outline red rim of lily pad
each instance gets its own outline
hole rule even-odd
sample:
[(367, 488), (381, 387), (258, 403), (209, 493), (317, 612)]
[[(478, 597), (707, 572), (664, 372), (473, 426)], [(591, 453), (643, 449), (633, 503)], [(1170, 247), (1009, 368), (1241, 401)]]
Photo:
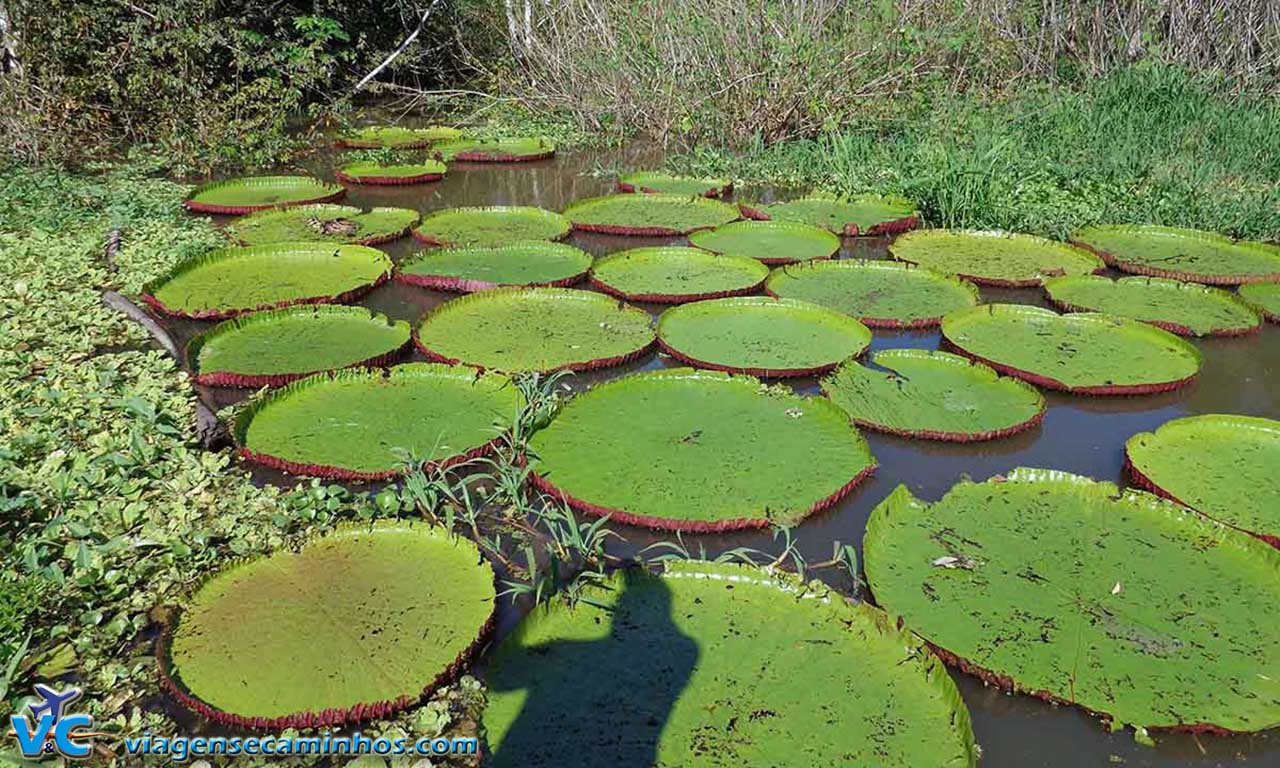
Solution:
[[(618, 366), (637, 360), (647, 355), (654, 346), (654, 342), (650, 342), (643, 347), (620, 355), (567, 364), (553, 369), (558, 371), (582, 372)], [(464, 365), (482, 372), (489, 370), (485, 366), (440, 354), (427, 347), (419, 338), (419, 324), (414, 327), (412, 340), (415, 347), (428, 361), (452, 365)], [(508, 290), (502, 288), (493, 290)]]
[(400, 177), (394, 176), (366, 175), (354, 176), (347, 173), (342, 169), (337, 169), (335, 173), (335, 178), (345, 184), (359, 184), (379, 186), (403, 186), (434, 182), (442, 180), (445, 176), (445, 172), (425, 172), (417, 175)]
[[(244, 388), (279, 387), (314, 374), (310, 373), (259, 375), (238, 374), (220, 371), (204, 374), (197, 374), (192, 377), (193, 382), (204, 386)], [(394, 350), (343, 367), (343, 369), (374, 368), (385, 367), (398, 359), (413, 348), (412, 338)]]
[[(591, 263), (591, 256), (572, 246), (552, 241), (514, 241), (508, 245), (484, 247), (447, 249), (442, 253), (458, 253), (470, 251), (481, 251), (486, 252), (503, 250), (513, 252), (523, 248), (538, 249), (566, 249), (570, 253), (580, 253), (583, 259), (582, 270), (558, 279), (525, 283), (506, 283), (445, 274), (422, 274), (405, 270), (414, 262), (403, 264), (396, 274), (396, 279), (407, 284), (429, 289), (461, 293), (470, 293), (507, 287), (548, 287), (552, 288), (573, 286), (587, 277)], [(424, 252), (421, 256), (440, 252)]]
[[(666, 226), (638, 226), (619, 224), (582, 222), (575, 219), (572, 212), (583, 208), (606, 203), (616, 198), (627, 197), (623, 195), (607, 195), (573, 201), (564, 207), (562, 214), (569, 219), (574, 230), (604, 234), (640, 237), (671, 237), (684, 236), (694, 232), (714, 228), (735, 219), (678, 229)], [(730, 204), (708, 197), (686, 197), (675, 195), (654, 193), (648, 196), (656, 204), (681, 202), (706, 208), (717, 207), (731, 211), (735, 210)]]
[[(1187, 326), (1173, 321), (1148, 319), (1141, 319), (1141, 321), (1178, 335), (1189, 337), (1231, 337), (1248, 335), (1260, 332), (1261, 323), (1232, 327), (1216, 327), (1202, 334)], [(1055, 298), (1051, 290), (1051, 281), (1062, 278), (1054, 278), (1045, 282), (1046, 296), (1051, 304), (1065, 313), (1097, 312), (1097, 309), (1077, 305), (1067, 301)], [(1188, 286), (1201, 286), (1208, 290), (1220, 290), (1194, 283), (1187, 283)], [(1166, 278), (1149, 278), (1153, 280), (1166, 280)], [(1131, 279), (1144, 279), (1140, 277)]]
[(597, 269), (608, 262), (637, 255), (643, 258), (645, 254), (660, 256), (667, 254), (673, 258), (687, 257), (700, 258), (711, 252), (696, 248), (676, 247), (641, 248), (613, 253), (598, 260), (589, 272), (589, 283), (600, 291), (615, 297), (629, 301), (663, 304), (678, 304), (720, 298), (749, 295), (758, 292), (770, 273), (767, 268), (761, 268), (761, 262), (745, 257), (713, 255), (713, 259), (724, 260), (725, 264), (761, 269), (762, 274), (757, 282), (737, 288), (697, 293), (629, 293), (612, 285), (598, 277)]
[(309, 199), (267, 204), (231, 205), (204, 203), (191, 198), (203, 191), (216, 187), (246, 181), (242, 179), (232, 179), (214, 182), (198, 186), (189, 193), (188, 197), (182, 200), (182, 205), (188, 210), (195, 213), (205, 213), (215, 215), (241, 215), (270, 209), (301, 205), (334, 202), (343, 198), (348, 190), (338, 185), (326, 185), (318, 180), (307, 177), (250, 177), (263, 179), (284, 178), (302, 178), (331, 188), (337, 186), (336, 190)]
[(1112, 225), (1089, 228), (1071, 234), (1067, 240), (1070, 244), (1093, 253), (1110, 267), (1129, 274), (1220, 286), (1235, 286), (1280, 281), (1280, 272), (1244, 275), (1217, 275), (1159, 268), (1119, 258), (1105, 248), (1091, 244), (1083, 239), (1090, 229), (1132, 229), (1180, 233), (1190, 237), (1220, 241), (1223, 245), (1256, 246), (1266, 247), (1266, 244), (1255, 241), (1234, 240), (1220, 234), (1203, 231), (1153, 225)]
[[(874, 224), (865, 231), (861, 231), (855, 223), (847, 223), (840, 234), (849, 237), (864, 237), (885, 236), (899, 234), (918, 228), (920, 220), (918, 212), (907, 216), (892, 220)], [(761, 207), (747, 203), (738, 203), (738, 207), (745, 219), (761, 221), (769, 221), (773, 220), (770, 214)]]
[(347, 304), (355, 301), (387, 282), (392, 277), (389, 270), (373, 282), (333, 296), (307, 297), (260, 305), (251, 309), (235, 310), (203, 310), (195, 312), (188, 312), (171, 309), (150, 294), (144, 293), (140, 295), (141, 300), (157, 312), (169, 316), (197, 320), (223, 320), (254, 312), (304, 305), (319, 304)]
[[(652, 175), (644, 172), (639, 172), (620, 177), (616, 183), (616, 187), (619, 192), (628, 193), (665, 194), (663, 190), (646, 186), (642, 183), (636, 184), (633, 177)], [(709, 180), (714, 182), (714, 186), (710, 186), (702, 193), (702, 197), (713, 198), (724, 198), (731, 194), (734, 188), (733, 181)], [(630, 177), (633, 181), (626, 181)]]

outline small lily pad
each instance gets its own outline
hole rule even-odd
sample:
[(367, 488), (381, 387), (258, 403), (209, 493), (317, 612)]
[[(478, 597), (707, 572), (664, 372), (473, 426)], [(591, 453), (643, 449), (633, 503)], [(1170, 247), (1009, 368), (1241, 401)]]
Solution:
[(431, 245), (452, 247), (505, 245), (518, 240), (558, 240), (567, 236), (572, 228), (568, 220), (560, 214), (540, 208), (528, 206), (490, 206), (486, 207), (466, 207), (446, 209), (425, 216), (420, 225), (413, 230), (413, 235), (418, 239)]
[(192, 339), (187, 348), (187, 359), (197, 383), (212, 386), (254, 387), (281, 385), (317, 372), (360, 366), (374, 367), (387, 364), (411, 346), (410, 326), (402, 321), (393, 322), (364, 308), (335, 305), (312, 305), (251, 314), (227, 321)]
[(866, 442), (840, 409), (823, 398), (800, 397), (787, 390), (762, 386), (756, 379), (713, 371), (667, 369), (634, 374), (600, 384), (570, 400), (545, 429), (533, 434), (530, 444), (534, 482), (547, 492), (592, 516), (609, 515), (614, 522), (664, 529), (711, 532), (794, 523), (837, 502), (876, 468)]
[(710, 197), (714, 198), (727, 196), (733, 189), (732, 181), (728, 179), (679, 176), (655, 172), (635, 172), (620, 177), (617, 184), (619, 191), (626, 193), (638, 192)]
[(327, 183), (311, 177), (301, 176), (263, 176), (259, 177), (246, 177), (214, 182), (196, 187), (182, 203), (186, 208), (194, 212), (230, 215), (238, 215), (279, 207), (336, 201), (345, 195), (346, 189), (339, 185)]
[(266, 210), (243, 217), (226, 228), (227, 234), (242, 245), (255, 245), (283, 242), (329, 242), (374, 245), (393, 241), (406, 235), (419, 218), (415, 211), (401, 208), (379, 207), (366, 212), (352, 206), (328, 204), (318, 204)]
[(446, 164), (433, 160), (426, 160), (421, 162), (396, 164), (385, 164), (373, 162), (358, 162), (345, 165), (335, 172), (336, 178), (343, 183), (377, 185), (410, 185), (437, 181), (443, 178), (446, 172)]
[(849, 198), (816, 194), (800, 199), (763, 205), (741, 205), (745, 217), (761, 220), (797, 221), (824, 228), (832, 232), (849, 236), (874, 236), (900, 233), (915, 228), (919, 222), (919, 214), (914, 203), (901, 197), (874, 195), (862, 195)]
[(676, 236), (721, 225), (739, 218), (738, 210), (727, 203), (703, 197), (656, 194), (621, 194), (580, 200), (566, 206), (564, 213), (576, 229), (609, 234), (643, 236)]
[(548, 139), (537, 137), (521, 137), (485, 140), (479, 139), (459, 139), (440, 143), (433, 147), (436, 158), (443, 160), (454, 160), (466, 162), (523, 162), (548, 159), (555, 155), (556, 145)]
[(843, 361), (861, 354), (871, 342), (872, 333), (856, 319), (822, 306), (806, 302), (768, 297), (736, 297), (694, 303), (672, 308), (662, 313), (658, 323), (658, 339), (664, 350), (681, 361), (703, 368), (770, 377), (812, 375), (830, 370)]
[(1045, 411), (1045, 399), (1035, 388), (1018, 379), (1001, 377), (989, 367), (949, 353), (915, 349), (885, 349), (872, 353), (873, 368), (848, 360), (822, 381), (823, 393), (848, 413), (857, 426), (901, 436), (955, 442), (969, 442), (1001, 438), (1039, 425)]
[(1262, 320), (1258, 313), (1234, 295), (1226, 291), (1197, 284), (1159, 278), (1131, 277), (1114, 281), (1103, 276), (1079, 275), (1045, 280), (1045, 291), (1056, 306), (1067, 311), (1096, 311), (1138, 319), (1177, 334), (1187, 336), (1225, 336), (1245, 334), (1258, 330)]
[(597, 261), (591, 272), (591, 284), (610, 294), (627, 300), (661, 303), (676, 303), (747, 294), (758, 290), (769, 273), (768, 267), (751, 258), (718, 255), (702, 249), (685, 247), (651, 247), (627, 250), (612, 254)]
[(1196, 230), (1146, 225), (1091, 226), (1071, 234), (1072, 241), (1097, 253), (1110, 265), (1122, 271), (1136, 274), (1218, 285), (1235, 285), (1248, 283), (1280, 281), (1280, 247), (1254, 242), (1236, 241), (1218, 234)]
[(689, 236), (690, 243), (697, 247), (727, 255), (751, 257), (767, 265), (787, 264), (815, 259), (828, 259), (837, 253), (841, 245), (839, 237), (825, 229), (800, 222), (782, 221), (737, 221), (712, 229), (695, 232)]
[(942, 274), (955, 275), (981, 284), (1005, 287), (1029, 287), (1041, 285), (1045, 278), (1066, 275), (1083, 275), (1103, 270), (1103, 261), (1085, 249), (1031, 235), (995, 231), (955, 230), (922, 230), (901, 236), (889, 246), (890, 254), (896, 259), (931, 269)]
[(1274, 323), (1280, 323), (1280, 283), (1253, 283), (1240, 286), (1239, 296), (1245, 301), (1259, 310), (1270, 321)]
[(431, 359), (508, 372), (594, 369), (622, 364), (646, 354), (655, 339), (648, 313), (596, 292), (560, 288), (499, 288), (454, 299), (424, 316), (414, 334), (419, 349)]
[(464, 136), (464, 130), (442, 126), (432, 126), (417, 128), (397, 126), (366, 126), (343, 133), (337, 139), (339, 146), (348, 148), (371, 149), (391, 148), (396, 149), (409, 149), (429, 147), (445, 141), (458, 139)]
[(547, 287), (568, 286), (585, 279), (593, 258), (581, 249), (562, 243), (529, 240), (513, 242), (507, 245), (441, 249), (428, 251), (401, 265), (396, 277), (401, 281), (431, 289), (462, 292), (480, 291), (500, 287)]
[(980, 300), (978, 289), (968, 282), (923, 268), (897, 262), (857, 260), (826, 260), (782, 267), (772, 273), (765, 286), (770, 295), (807, 301), (829, 307), (860, 319), (866, 326), (886, 328), (924, 328), (938, 325), (943, 315), (956, 310), (977, 305)]

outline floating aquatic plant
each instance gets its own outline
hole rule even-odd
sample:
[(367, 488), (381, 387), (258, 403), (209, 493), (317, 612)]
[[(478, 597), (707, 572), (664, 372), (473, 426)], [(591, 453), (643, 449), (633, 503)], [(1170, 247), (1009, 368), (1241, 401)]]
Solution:
[(437, 144), (433, 148), (436, 158), (443, 160), (454, 160), (468, 162), (523, 162), (548, 159), (555, 155), (556, 145), (548, 139), (539, 137), (521, 137), (487, 140), (462, 138)]
[(662, 303), (678, 303), (753, 293), (762, 285), (769, 273), (768, 267), (751, 258), (719, 255), (702, 249), (686, 247), (647, 247), (616, 252), (597, 261), (591, 271), (591, 281), (594, 286), (612, 295), (629, 300)]
[(425, 160), (420, 162), (393, 164), (387, 164), (375, 162), (357, 162), (348, 164), (335, 171), (336, 178), (343, 183), (392, 186), (410, 185), (437, 181), (443, 178), (447, 169), (444, 163), (433, 160)]
[(363, 149), (411, 149), (428, 147), (446, 141), (461, 139), (464, 135), (464, 131), (455, 128), (442, 126), (432, 126), (416, 128), (397, 126), (367, 126), (345, 132), (338, 137), (337, 142), (340, 147)]
[(712, 229), (695, 232), (689, 236), (689, 241), (694, 246), (725, 255), (747, 256), (769, 265), (787, 264), (815, 259), (828, 259), (837, 253), (841, 244), (839, 237), (823, 228), (800, 222), (784, 221), (749, 221), (732, 222)]
[(1114, 225), (1089, 227), (1073, 233), (1071, 241), (1098, 254), (1110, 265), (1122, 271), (1136, 274), (1219, 285), (1234, 285), (1247, 283), (1280, 281), (1280, 247), (1256, 242), (1236, 241), (1218, 234), (1196, 230), (1146, 225)]
[(1045, 278), (1066, 275), (1092, 274), (1105, 268), (1102, 260), (1086, 250), (1064, 243), (1030, 235), (999, 231), (947, 230), (915, 231), (900, 237), (889, 245), (890, 254), (896, 259), (928, 268), (940, 273), (959, 276), (980, 284), (1005, 287), (1028, 287), (1041, 285)]
[(518, 240), (560, 240), (572, 231), (569, 221), (558, 213), (531, 206), (489, 206), (452, 208), (426, 215), (419, 226), (413, 230), (414, 236), (425, 243), (440, 246), (490, 246), (505, 245)]
[(676, 236), (721, 225), (740, 218), (737, 209), (727, 203), (703, 197), (659, 194), (621, 194), (579, 200), (565, 207), (564, 214), (576, 229), (609, 234), (643, 236)]
[(943, 315), (956, 310), (977, 305), (980, 299), (978, 289), (970, 283), (923, 268), (897, 262), (857, 260), (826, 260), (782, 267), (772, 273), (765, 286), (769, 295), (807, 301), (829, 307), (860, 319), (866, 326), (886, 328), (924, 328), (938, 325)]
[(1280, 283), (1253, 283), (1240, 286), (1239, 295), (1244, 301), (1257, 308), (1269, 321), (1280, 324)]
[(357, 207), (332, 204), (313, 204), (279, 209), (266, 210), (243, 217), (226, 228), (227, 235), (243, 245), (257, 245), (282, 242), (327, 242), (375, 245), (392, 241), (407, 235), (420, 216), (413, 210), (390, 207), (378, 207), (364, 213)]
[(815, 194), (800, 199), (763, 205), (743, 204), (740, 207), (747, 218), (761, 220), (797, 221), (824, 228), (832, 232), (848, 236), (871, 236), (895, 234), (915, 228), (919, 222), (919, 214), (914, 203), (898, 196), (864, 195), (846, 198), (831, 195)]
[(724, 197), (732, 192), (733, 185), (731, 180), (718, 178), (702, 178), (672, 175), (658, 172), (635, 172), (619, 177), (617, 185), (620, 192), (629, 193), (637, 192), (695, 196), (702, 196), (712, 198)]
[(184, 207), (194, 212), (231, 215), (239, 215), (272, 208), (313, 203), (331, 202), (344, 197), (346, 189), (339, 185), (327, 183), (311, 177), (301, 176), (264, 176), (260, 177), (246, 177), (214, 182), (196, 187), (183, 202)]
[(585, 279), (593, 258), (581, 249), (562, 243), (529, 240), (512, 242), (506, 245), (439, 249), (425, 252), (400, 266), (396, 279), (430, 289), (464, 292), (480, 291), (498, 287), (545, 287), (568, 286)]
[(1081, 275), (1055, 278), (1045, 281), (1045, 290), (1055, 305), (1066, 311), (1095, 311), (1138, 319), (1177, 334), (1187, 336), (1233, 336), (1257, 331), (1262, 321), (1260, 314), (1230, 292), (1198, 284), (1158, 278), (1134, 277), (1112, 280), (1103, 276)]

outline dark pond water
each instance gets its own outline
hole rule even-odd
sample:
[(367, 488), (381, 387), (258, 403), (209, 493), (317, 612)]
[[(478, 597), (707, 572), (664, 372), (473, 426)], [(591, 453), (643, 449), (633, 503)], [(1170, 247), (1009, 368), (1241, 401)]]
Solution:
[[(830, 558), (833, 541), (860, 544), (869, 512), (899, 483), (923, 499), (935, 500), (964, 475), (979, 480), (1021, 466), (1055, 468), (1122, 484), (1122, 449), (1126, 438), (1176, 417), (1202, 413), (1225, 412), (1280, 418), (1280, 326), (1270, 325), (1259, 334), (1236, 339), (1195, 340), (1206, 361), (1196, 384), (1171, 393), (1131, 398), (1089, 398), (1047, 393), (1049, 409), (1041, 427), (1007, 439), (971, 445), (944, 444), (865, 433), (880, 466), (873, 478), (835, 508), (811, 518), (797, 528), (799, 551), (812, 563)], [(986, 768), (1072, 767), (1117, 765), (1168, 768), (1175, 766), (1280, 766), (1280, 733), (1228, 738), (1174, 734), (1158, 736), (1155, 749), (1135, 744), (1131, 732), (1110, 733), (1099, 721), (1074, 708), (1054, 706), (1029, 697), (1007, 695), (965, 675), (952, 672), (970, 709)], [(363, 207), (386, 205), (429, 211), (464, 205), (536, 205), (557, 211), (574, 199), (611, 192), (611, 179), (589, 175), (592, 170), (655, 168), (661, 156), (645, 146), (603, 153), (571, 155), (529, 164), (507, 165), (456, 164), (440, 183), (407, 187), (351, 187), (346, 202)], [(454, 296), (391, 282), (373, 293), (362, 303), (393, 318), (411, 320)], [(644, 245), (684, 244), (682, 238), (629, 238), (575, 233), (569, 241), (597, 255)], [(741, 545), (778, 552), (768, 535), (685, 536), (686, 544), (704, 544), (711, 554)], [(877, 332), (871, 348), (916, 347), (934, 349), (940, 344), (938, 332)], [(630, 365), (570, 379), (576, 390), (596, 380), (676, 364), (655, 353)], [(846, 239), (841, 258), (888, 258), (884, 239)], [(984, 300), (1047, 305), (1039, 289), (982, 289)], [(303, 164), (304, 169), (329, 180), (340, 156), (324, 150)], [(661, 538), (643, 530), (618, 527), (630, 552)], [(407, 238), (384, 247), (396, 260), (410, 255), (420, 246)], [(207, 390), (205, 394), (221, 406), (245, 397), (243, 390)], [(768, 200), (786, 195), (773, 189), (745, 189), (738, 198)], [(258, 481), (291, 485), (292, 478), (254, 468)], [(181, 342), (208, 324), (184, 323), (173, 327)], [(814, 379), (790, 381), (800, 392), (817, 393)], [(509, 628), (519, 616), (513, 609), (502, 624)]]

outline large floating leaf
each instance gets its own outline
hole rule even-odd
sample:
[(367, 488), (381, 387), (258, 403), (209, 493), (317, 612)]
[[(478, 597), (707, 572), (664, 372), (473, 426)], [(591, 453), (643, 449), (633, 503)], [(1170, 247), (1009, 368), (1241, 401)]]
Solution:
[(250, 387), (277, 386), (313, 373), (361, 365), (373, 367), (385, 364), (411, 346), (410, 326), (402, 321), (393, 322), (364, 308), (335, 305), (312, 305), (252, 314), (225, 321), (188, 343), (187, 359), (197, 382), (205, 385)]
[(411, 363), (383, 370), (337, 372), (317, 375), (289, 384), (251, 402), (238, 416), (233, 431), (243, 457), (290, 473), (347, 479), (379, 479), (401, 474), (409, 458), (443, 467), (484, 453), (514, 419), (524, 399), (508, 379), (494, 374), (477, 374), (474, 370), (431, 363)]
[(1234, 295), (1226, 291), (1197, 284), (1159, 278), (1131, 277), (1114, 281), (1102, 276), (1081, 275), (1056, 278), (1045, 281), (1046, 292), (1056, 305), (1067, 311), (1096, 311), (1138, 319), (1177, 334), (1190, 336), (1237, 335), (1256, 331), (1261, 323), (1259, 314)]
[(810, 375), (829, 370), (841, 362), (861, 354), (871, 342), (872, 333), (856, 319), (822, 306), (801, 301), (768, 297), (736, 297), (699, 302), (669, 309), (658, 320), (658, 339), (663, 348), (674, 357), (698, 367), (764, 376), (787, 376)]
[(766, 292), (776, 296), (807, 301), (826, 306), (858, 318), (867, 326), (890, 328), (919, 328), (936, 326), (944, 314), (980, 303), (978, 289), (970, 283), (926, 269), (896, 262), (855, 260), (837, 260), (794, 265), (775, 270), (766, 283)]
[(209, 183), (195, 188), (183, 202), (184, 206), (192, 211), (205, 213), (237, 215), (271, 208), (312, 203), (331, 202), (344, 196), (346, 190), (340, 185), (327, 183), (311, 177), (301, 176), (264, 176), (239, 178)]
[(669, 369), (635, 374), (602, 384), (572, 399), (545, 429), (535, 434), (530, 442), (535, 483), (590, 515), (610, 515), (615, 522), (673, 530), (716, 531), (794, 523), (837, 502), (876, 467), (865, 441), (841, 410), (823, 398), (797, 396), (784, 389), (766, 387), (753, 378), (712, 371)]
[(1272, 322), (1280, 323), (1280, 283), (1255, 283), (1240, 286), (1239, 296), (1263, 313), (1266, 318)]
[(887, 349), (872, 353), (873, 368), (849, 360), (821, 382), (824, 393), (861, 427), (903, 436), (959, 442), (986, 440), (1005, 436), (1033, 427), (1042, 420), (1046, 406), (1043, 396), (1033, 387), (1017, 379), (999, 377), (992, 368), (949, 353), (915, 349)]
[(871, 514), (864, 541), (866, 571), (876, 600), (961, 667), (1001, 686), (1077, 705), (1121, 723), (1142, 727), (1260, 731), (1280, 724), (1280, 594), (1280, 553), (1246, 535), (1210, 522), (1172, 503), (1136, 491), (1120, 493), (1114, 485), (1050, 470), (1018, 469), (1004, 481), (960, 482), (939, 503), (925, 504), (901, 486)]
[(516, 241), (507, 245), (488, 247), (449, 248), (424, 252), (400, 267), (397, 278), (403, 281), (431, 289), (466, 292), (502, 287), (568, 286), (585, 278), (593, 258), (581, 249), (565, 244), (542, 241)]
[(394, 126), (368, 126), (349, 131), (340, 135), (338, 141), (340, 147), (374, 149), (383, 148), (406, 149), (427, 147), (448, 140), (458, 139), (464, 135), (463, 130), (442, 126), (432, 126), (417, 128)]
[(673, 175), (656, 172), (634, 172), (620, 177), (618, 181), (619, 191), (630, 193), (636, 192), (669, 194), (687, 196), (723, 197), (732, 191), (732, 180), (717, 178), (701, 178)]
[(1097, 253), (1109, 264), (1124, 272), (1212, 284), (1231, 285), (1255, 282), (1280, 281), (1280, 248), (1260, 243), (1235, 241), (1217, 234), (1196, 230), (1154, 226), (1117, 225), (1089, 227), (1072, 234), (1072, 241)]
[(446, 164), (433, 160), (426, 160), (421, 162), (400, 164), (384, 164), (373, 162), (357, 162), (346, 165), (335, 172), (336, 178), (343, 183), (381, 185), (409, 185), (437, 181), (443, 178), (446, 172)]
[(948, 230), (922, 230), (901, 236), (889, 246), (890, 253), (896, 259), (925, 267), (944, 274), (955, 275), (986, 285), (1013, 287), (1040, 286), (1044, 278), (1065, 275), (1081, 275), (1100, 271), (1105, 265), (1100, 259), (1086, 250), (1067, 244), (1031, 235), (994, 231)]
[(762, 285), (769, 273), (768, 267), (752, 258), (720, 255), (702, 249), (685, 247), (649, 247), (628, 250), (612, 254), (597, 261), (591, 272), (592, 284), (608, 293), (630, 300), (664, 303), (676, 303), (752, 293)]
[(526, 206), (490, 206), (486, 207), (468, 207), (448, 209), (427, 215), (413, 233), (418, 239), (429, 244), (446, 246), (505, 245), (517, 240), (558, 240), (568, 235), (572, 226), (564, 216), (541, 208)]
[(813, 195), (801, 199), (764, 205), (743, 205), (743, 211), (747, 217), (768, 220), (797, 221), (820, 227), (839, 234), (872, 236), (904, 232), (918, 225), (919, 213), (913, 203), (903, 198), (892, 196), (864, 195), (848, 198), (825, 195)]
[(1050, 310), (1026, 305), (991, 304), (958, 311), (943, 318), (941, 331), (946, 340), (966, 354), (988, 364), (1002, 372), (1051, 389), (1094, 395), (1141, 394), (1165, 391), (1187, 384), (1198, 374), (1202, 358), (1196, 348), (1180, 338), (1148, 324), (1116, 316), (1088, 313), (1059, 315)]
[(482, 720), (493, 767), (584, 765), (583, 748), (589, 744), (591, 765), (774, 768), (778, 766), (856, 766), (860, 768), (969, 768), (977, 760), (968, 712), (940, 662), (911, 634), (897, 629), (881, 611), (865, 604), (853, 604), (817, 584), (741, 566), (693, 562), (668, 565), (661, 577), (621, 571), (570, 607), (561, 602), (532, 614), (496, 650), (486, 676), (490, 695)]
[(656, 194), (622, 194), (584, 199), (570, 204), (564, 210), (564, 215), (580, 230), (622, 235), (651, 236), (675, 236), (718, 226), (739, 218), (738, 210), (729, 204), (703, 197)]
[(1280, 421), (1247, 416), (1214, 414), (1175, 419), (1162, 425), (1153, 433), (1138, 433), (1126, 443), (1127, 465), (1138, 484), (1193, 508), (1221, 522), (1253, 534), (1280, 548)]
[(689, 238), (691, 245), (726, 255), (747, 256), (771, 265), (830, 258), (840, 249), (840, 238), (825, 229), (800, 222), (782, 221), (739, 221), (691, 234)]
[(386, 716), (452, 680), (479, 650), (492, 626), (496, 600), (493, 571), (470, 541), (421, 524), (386, 520), (372, 525), (342, 527), (323, 538), (313, 539), (296, 552), (285, 551), (230, 566), (207, 581), (191, 598), (168, 642), (169, 667), (162, 676), (182, 703), (208, 718), (228, 725), (271, 729), (325, 727)]
[(520, 162), (547, 159), (555, 155), (556, 145), (548, 139), (537, 137), (521, 137), (488, 140), (472, 139), (458, 139), (437, 144), (433, 149), (436, 156), (443, 160), (455, 160), (467, 162)]
[(415, 211), (401, 208), (378, 207), (366, 212), (352, 206), (329, 204), (319, 204), (267, 210), (241, 218), (225, 229), (228, 235), (245, 246), (284, 242), (328, 242), (373, 245), (392, 241), (406, 235), (419, 218)]
[(155, 309), (165, 314), (199, 319), (228, 317), (250, 311), (278, 308), (296, 304), (339, 303), (353, 300), (390, 278), (393, 265), (386, 253), (367, 246), (296, 242), (221, 249), (187, 259), (173, 267), (168, 274), (143, 286), (142, 299)]
[(420, 350), (432, 359), (509, 372), (524, 371), (585, 370), (622, 364), (643, 355), (655, 340), (649, 314), (604, 295), (588, 291), (556, 288), (513, 288), (486, 291), (455, 299), (425, 315), (415, 332)]

